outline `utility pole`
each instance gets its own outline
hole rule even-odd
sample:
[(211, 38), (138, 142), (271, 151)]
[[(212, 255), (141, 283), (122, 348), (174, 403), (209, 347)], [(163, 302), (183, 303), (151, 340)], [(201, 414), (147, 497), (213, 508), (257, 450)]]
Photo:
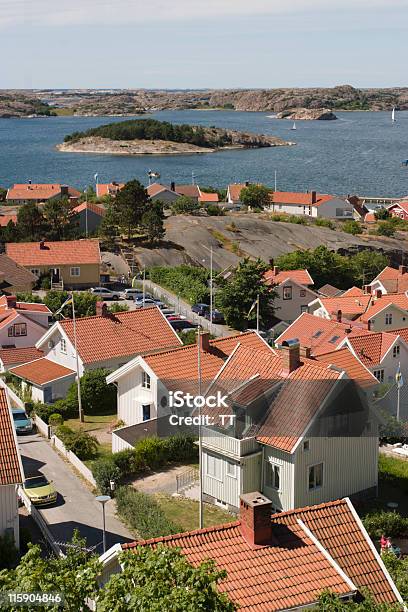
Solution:
[(260, 316), (259, 307), (260, 306), (259, 301), (260, 297), (258, 293), (257, 298), (257, 303), (256, 320), (256, 330), (258, 334), (259, 332), (259, 320)]
[(143, 293), (143, 300), (142, 305), (144, 309), (145, 306), (145, 272), (146, 270), (144, 266), (143, 271), (142, 287)]
[(212, 333), (213, 315), (213, 249), (211, 245), (210, 252), (210, 333)]
[(73, 322), (74, 342), (76, 362), (76, 371), (78, 403), (79, 413), (79, 420), (82, 424), (84, 421), (84, 415), (82, 407), (81, 394), (80, 380), (79, 365), (79, 360), (77, 346), (77, 338), (76, 319), (75, 312), (74, 295), (74, 291), (72, 291), (72, 312)]
[[(198, 432), (199, 444), (199, 528), (203, 529), (203, 469), (202, 446), (202, 425), (201, 421), (202, 415), (201, 402), (199, 402), (198, 412), (199, 418)], [(202, 378), (201, 365), (201, 329), (198, 325), (197, 332), (197, 356), (198, 378), (198, 396), (201, 397)]]

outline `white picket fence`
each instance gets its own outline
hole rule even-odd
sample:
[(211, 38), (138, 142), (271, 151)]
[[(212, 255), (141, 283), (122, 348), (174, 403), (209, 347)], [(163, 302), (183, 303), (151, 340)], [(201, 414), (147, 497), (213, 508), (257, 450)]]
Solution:
[(51, 444), (72, 464), (91, 485), (96, 488), (97, 484), (90, 469), (71, 451), (67, 450), (63, 442), (55, 434), (51, 436)]
[(48, 439), (50, 438), (51, 434), (51, 427), (46, 423), (37, 415), (34, 416), (34, 421), (37, 428), (38, 432)]

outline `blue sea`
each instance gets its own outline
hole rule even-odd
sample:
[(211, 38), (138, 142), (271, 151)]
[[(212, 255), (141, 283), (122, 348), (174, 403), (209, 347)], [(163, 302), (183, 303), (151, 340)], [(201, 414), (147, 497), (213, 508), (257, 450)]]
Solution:
[(188, 123), (222, 127), (273, 135), (296, 142), (296, 146), (246, 150), (235, 150), (199, 155), (121, 157), (105, 155), (62, 153), (54, 148), (67, 134), (124, 119), (104, 117), (67, 117), (20, 119), (0, 119), (0, 186), (7, 187), (16, 182), (66, 183), (81, 189), (93, 183), (94, 174), (98, 172), (99, 182), (124, 181), (136, 178), (146, 184), (148, 169), (160, 172), (162, 182), (191, 183), (193, 175), (198, 184), (224, 187), (231, 182), (254, 181), (273, 186), (276, 172), (278, 190), (314, 190), (344, 195), (351, 193), (373, 196), (404, 196), (408, 194), (408, 168), (401, 167), (401, 162), (408, 158), (408, 112), (397, 113), (397, 122), (392, 125), (390, 112), (338, 112), (338, 121), (297, 121), (297, 131), (290, 130), (293, 122), (271, 118), (267, 113), (256, 113), (225, 111), (161, 111), (147, 116), (176, 123)]

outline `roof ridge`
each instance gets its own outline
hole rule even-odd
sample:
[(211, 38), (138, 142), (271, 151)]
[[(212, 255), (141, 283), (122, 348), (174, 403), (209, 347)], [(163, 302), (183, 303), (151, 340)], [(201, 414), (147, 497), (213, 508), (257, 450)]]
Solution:
[(317, 511), (323, 508), (336, 506), (343, 505), (347, 505), (347, 502), (345, 498), (339, 498), (341, 499), (334, 500), (327, 502), (323, 502), (319, 504), (306, 506), (302, 507), (275, 513), (271, 515), (271, 518), (278, 518), (280, 517), (303, 513), (305, 511)]
[(206, 533), (210, 533), (222, 531), (237, 527), (241, 524), (241, 520), (237, 520), (222, 524), (189, 531), (181, 532), (175, 534), (171, 534), (166, 536), (161, 536), (153, 538), (138, 540), (136, 540), (133, 542), (123, 544), (122, 547), (126, 549), (135, 547), (139, 545), (144, 545), (148, 544), (164, 542), (177, 539), (181, 537), (189, 537), (198, 535)]

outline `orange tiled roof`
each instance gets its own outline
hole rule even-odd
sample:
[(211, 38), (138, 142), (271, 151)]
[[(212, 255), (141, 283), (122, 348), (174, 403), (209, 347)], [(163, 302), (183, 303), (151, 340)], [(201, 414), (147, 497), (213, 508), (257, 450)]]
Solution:
[(391, 304), (403, 310), (408, 311), (408, 296), (404, 293), (400, 294), (387, 294), (382, 296), (373, 301), (373, 302), (365, 311), (360, 318), (362, 322), (366, 323), (386, 307)]
[[(345, 371), (349, 378), (353, 379), (363, 387), (367, 387), (377, 385), (378, 381), (374, 376), (361, 362), (362, 358), (360, 362), (347, 347), (343, 348), (319, 355), (316, 358), (318, 361), (333, 365)], [(350, 342), (353, 342), (354, 338), (350, 338)], [(366, 335), (361, 338), (367, 338)], [(370, 335), (368, 338), (372, 339)]]
[[(45, 304), (39, 303), (20, 302), (16, 302), (16, 305), (12, 308), (18, 310), (36, 312), (45, 312), (51, 314), (51, 312)], [(7, 296), (4, 295), (0, 297), (0, 311), (8, 310)]]
[[(84, 363), (92, 363), (114, 358), (132, 356), (181, 345), (179, 337), (157, 307), (149, 307), (131, 311), (115, 313), (109, 316), (96, 316), (80, 318), (76, 320), (78, 353)], [(59, 322), (62, 328), (69, 338), (72, 344), (74, 343), (73, 323), (70, 318)]]
[(375, 212), (367, 212), (364, 218), (364, 222), (367, 223), (372, 223), (376, 222)]
[(211, 193), (201, 192), (200, 190), (200, 193), (199, 202), (206, 203), (206, 202), (213, 203), (217, 203), (219, 202), (219, 198), (218, 193)]
[(53, 362), (44, 357), (38, 359), (10, 369), (10, 373), (11, 373), (34, 384), (41, 385), (71, 375), (75, 375), (75, 371), (72, 370), (55, 362)]
[(169, 188), (161, 184), (157, 183), (153, 183), (146, 188), (146, 190), (149, 196), (152, 197), (162, 192), (163, 191), (169, 190)]
[(345, 291), (342, 293), (342, 297), (358, 297), (362, 295), (364, 295), (364, 291), (361, 289), (355, 286), (354, 286), (349, 289)]
[(91, 202), (82, 202), (82, 203), (75, 207), (72, 212), (78, 214), (86, 210), (91, 211), (100, 216), (104, 216), (105, 214), (105, 209)]
[(306, 286), (313, 285), (314, 282), (309, 273), (307, 269), (301, 270), (286, 270), (284, 271), (280, 270), (276, 271), (272, 269), (264, 273), (264, 278), (267, 283), (279, 284), (283, 282), (288, 279), (291, 279), (296, 282), (302, 285)]
[(342, 315), (352, 319), (356, 318), (364, 313), (368, 307), (372, 298), (372, 295), (363, 294), (355, 297), (351, 296), (340, 296), (332, 298), (319, 298), (321, 303), (329, 315), (329, 316), (336, 315), (340, 309)]
[[(219, 586), (240, 609), (262, 612), (280, 610), (310, 605), (317, 600), (322, 590), (328, 588), (337, 593), (346, 593), (354, 584), (356, 589), (367, 587), (372, 591), (377, 602), (394, 602), (399, 601), (382, 569), (379, 559), (373, 550), (349, 500), (340, 500), (311, 507), (275, 514), (271, 517), (273, 539), (269, 545), (254, 548), (249, 545), (241, 534), (241, 522), (237, 521), (223, 525), (122, 545), (122, 549), (137, 551), (137, 545), (156, 547), (160, 544), (171, 547), (179, 547), (192, 564), (196, 565), (209, 558), (214, 559), (218, 568), (227, 570), (227, 578)], [(303, 523), (324, 548), (332, 559), (324, 555), (304, 530)], [(333, 562), (332, 558), (348, 578), (348, 583)]]
[(242, 184), (230, 184), (228, 187), (230, 199), (234, 202), (239, 202), (240, 200), (240, 196), (242, 189), (243, 189), (248, 185)]
[(125, 183), (111, 183), (107, 184), (97, 184), (96, 187), (96, 193), (97, 197), (101, 197), (109, 195), (114, 195), (125, 186)]
[(398, 329), (388, 332), (388, 334), (399, 335), (408, 345), (408, 328), (401, 328), (403, 329)]
[[(8, 191), (6, 198), (6, 200), (44, 200), (44, 201), (61, 194), (61, 184), (14, 184)], [(72, 187), (68, 187), (68, 196), (78, 197), (80, 196), (80, 192)]]
[(24, 475), (22, 469), (15, 434), (14, 427), (7, 400), (6, 389), (0, 388), (0, 478), (0, 485), (6, 485), (22, 483), (24, 479)]
[(403, 271), (387, 266), (377, 276), (372, 282), (371, 285), (376, 281), (380, 281), (384, 287), (388, 294), (393, 293), (405, 293), (408, 289), (408, 273), (406, 267), (403, 268)]
[(37, 359), (41, 358), (43, 355), (43, 351), (36, 348), (37, 347), (31, 346), (33, 347), (15, 348), (8, 348), (0, 349), (0, 359), (5, 366), (13, 364), (20, 364), (30, 362)]
[(357, 356), (365, 366), (372, 367), (380, 364), (385, 355), (395, 341), (396, 337), (396, 332), (378, 332), (367, 335), (354, 335), (347, 340)]
[(177, 185), (176, 183), (175, 188), (175, 192), (179, 194), (180, 195), (193, 198), (199, 198), (200, 194), (200, 191), (197, 185), (190, 184), (184, 185)]
[(0, 218), (0, 226), (3, 227), (7, 226), (7, 225), (11, 220), (15, 225), (17, 222), (17, 215), (16, 215), (10, 214), (12, 215), (1, 215)]
[(387, 210), (390, 211), (391, 211), (396, 208), (400, 208), (401, 210), (407, 214), (408, 214), (408, 201), (405, 199), (388, 206)]
[(301, 346), (311, 348), (312, 355), (317, 355), (332, 351), (347, 337), (354, 334), (369, 334), (373, 333), (362, 328), (361, 324), (355, 325), (354, 322), (349, 323), (339, 322), (318, 317), (308, 313), (303, 313), (277, 338), (276, 343), (281, 344), (284, 340), (288, 340), (298, 338)]
[(53, 242), (44, 241), (44, 248), (40, 247), (41, 242), (19, 243), (12, 243), (6, 244), (6, 254), (19, 264), (25, 266), (62, 265), (95, 264), (101, 264), (101, 259), (99, 245), (99, 241), (90, 239)]
[(271, 193), (271, 199), (274, 204), (280, 204), (307, 205), (319, 206), (324, 203), (328, 201), (333, 200), (335, 196), (327, 194), (316, 194), (316, 202), (312, 204), (312, 193), (286, 192), (281, 192), (278, 191)]

